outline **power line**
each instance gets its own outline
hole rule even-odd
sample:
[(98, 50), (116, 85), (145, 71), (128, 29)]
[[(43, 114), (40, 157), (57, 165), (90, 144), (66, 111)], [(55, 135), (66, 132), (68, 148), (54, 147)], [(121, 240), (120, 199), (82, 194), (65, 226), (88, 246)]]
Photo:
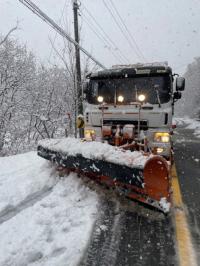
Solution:
[[(50, 59), (52, 55), (54, 43), (55, 43), (58, 32), (56, 32), (53, 40), (51, 49), (48, 61), (50, 61)], [(62, 10), (60, 19), (59, 20), (60, 25), (64, 14), (65, 9), (67, 5), (68, 0), (65, 0), (65, 2)]]
[(103, 2), (106, 8), (112, 17), (118, 27), (122, 34), (128, 42), (131, 47), (135, 52), (140, 59), (141, 57), (141, 56), (135, 48), (132, 43), (124, 32), (124, 31), (120, 24), (117, 20), (115, 16), (110, 8), (105, 1), (106, 0), (103, 0)]
[(77, 47), (92, 60), (103, 69), (106, 69), (105, 66), (104, 66), (97, 60), (86, 50), (73, 39), (69, 35), (66, 31), (65, 31), (57, 24), (56, 24), (54, 20), (49, 17), (32, 2), (33, 1), (27, 0), (19, 0), (20, 2), (30, 10), (44, 21), (51, 27), (55, 30), (61, 35), (76, 46)]
[(124, 61), (129, 62), (129, 58), (128, 60), (127, 58), (123, 53), (121, 50), (122, 49), (119, 49), (110, 37), (105, 31), (103, 28), (98, 22), (95, 18), (83, 3), (81, 3), (81, 4), (87, 13), (95, 23), (100, 30), (103, 34), (102, 35), (104, 34), (105, 37), (110, 44), (111, 45), (112, 45), (115, 50), (119, 52), (117, 53), (119, 53), (121, 58), (123, 58)]
[[(110, 50), (113, 56), (118, 60), (118, 57), (114, 54), (112, 50), (111, 50), (112, 48), (108, 46), (109, 44), (104, 37), (104, 36), (101, 35), (101, 33), (97, 33), (97, 31), (95, 31), (95, 30), (91, 25), (88, 20), (87, 20), (83, 14), (82, 13), (82, 18), (86, 23), (88, 26), (99, 39), (104, 43), (106, 47), (104, 47), (109, 49), (107, 50)], [(122, 61), (121, 62), (122, 64)]]
[(110, 0), (110, 2), (119, 18), (121, 22), (126, 30), (128, 34), (132, 40), (135, 46), (141, 55), (144, 60), (146, 61), (145, 57), (144, 56), (144, 55), (141, 50), (137, 44), (136, 40), (135, 39), (129, 30), (122, 17), (121, 16), (114, 3), (113, 0)]
[(87, 20), (86, 16), (82, 13), (81, 12), (81, 16), (82, 18), (94, 34), (104, 43), (105, 47), (106, 48), (110, 51), (115, 58), (115, 59), (120, 60), (121, 64), (122, 63), (124, 62), (118, 57), (117, 56), (112, 50), (112, 47), (110, 47), (110, 44), (101, 33), (96, 31), (94, 25), (90, 25), (92, 24)]

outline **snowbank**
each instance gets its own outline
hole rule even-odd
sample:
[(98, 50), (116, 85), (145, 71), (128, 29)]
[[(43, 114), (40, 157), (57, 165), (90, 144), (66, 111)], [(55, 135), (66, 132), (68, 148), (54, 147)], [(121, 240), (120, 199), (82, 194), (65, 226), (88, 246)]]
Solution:
[(178, 125), (182, 125), (186, 124), (188, 126), (185, 128), (190, 129), (194, 130), (194, 135), (199, 138), (200, 138), (200, 121), (197, 121), (197, 120), (186, 117), (182, 118), (174, 118), (174, 122)]
[(54, 173), (53, 167), (37, 156), (35, 152), (31, 152), (23, 154), (14, 156), (0, 158), (0, 213), (6, 209), (16, 206), (20, 202), (26, 199), (29, 195), (37, 192), (44, 189), (47, 190), (51, 187), (56, 183), (56, 178), (50, 175)]
[(125, 151), (117, 147), (112, 146), (108, 144), (94, 141), (89, 142), (83, 141), (79, 139), (72, 138), (68, 138), (60, 139), (46, 139), (39, 142), (42, 147), (65, 153), (68, 155), (74, 155), (80, 154), (86, 158), (90, 159), (94, 159), (105, 160), (109, 162), (125, 165), (130, 167), (141, 166), (143, 167), (149, 157), (145, 156), (140, 152), (136, 151), (133, 152), (129, 151)]
[(39, 157), (33, 152), (25, 154), (10, 157), (0, 158), (0, 202), (1, 206), (0, 221), (0, 265), (12, 266), (39, 265), (53, 266), (76, 265), (80, 260), (87, 245), (96, 216), (98, 202), (97, 195), (86, 187), (81, 180), (77, 178), (76, 174), (71, 174), (66, 177), (61, 179), (57, 177), (46, 160)]

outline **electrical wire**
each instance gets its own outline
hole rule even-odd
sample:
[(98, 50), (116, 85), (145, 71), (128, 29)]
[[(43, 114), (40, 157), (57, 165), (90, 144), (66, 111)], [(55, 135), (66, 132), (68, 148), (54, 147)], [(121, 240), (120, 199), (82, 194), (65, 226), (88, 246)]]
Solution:
[(123, 63), (123, 60), (118, 57), (117, 56), (113, 51), (111, 46), (110, 48), (110, 44), (100, 32), (97, 32), (97, 29), (96, 31), (94, 25), (92, 25), (90, 21), (89, 22), (83, 13), (80, 13), (82, 18), (94, 34), (103, 42), (105, 46), (104, 48), (108, 49), (110, 51), (117, 61), (121, 60), (120, 61), (120, 63), (124, 64)]
[(129, 62), (129, 60), (123, 53), (120, 48), (116, 46), (116, 45), (112, 39), (110, 37), (105, 31), (101, 25), (100, 25), (96, 19), (87, 8), (82, 2), (81, 5), (82, 5), (84, 9), (87, 13), (97, 26), (102, 33), (102, 35), (104, 35), (107, 40), (110, 44), (108, 45), (111, 45), (114, 49), (114, 50), (118, 52), (122, 60), (126, 61), (124, 62)]
[(125, 33), (122, 27), (118, 21), (110, 8), (107, 4), (105, 0), (102, 0), (106, 8), (112, 17), (114, 21), (124, 37), (126, 39), (130, 46), (135, 52), (139, 59), (140, 58), (141, 60), (141, 56), (135, 48), (130, 40)]
[(145, 57), (138, 45), (135, 39), (129, 30), (126, 24), (125, 25), (125, 21), (124, 21), (116, 7), (116, 6), (113, 1), (114, 0), (109, 0), (115, 11), (121, 22), (126, 30), (128, 35), (129, 35), (138, 51), (142, 57), (144, 61), (146, 61)]
[(49, 17), (30, 0), (19, 0), (20, 2), (30, 10), (44, 21), (51, 27), (55, 30), (62, 36), (72, 43), (77, 47), (92, 60), (103, 69), (106, 69), (104, 65), (103, 65), (97, 60), (85, 49), (78, 43), (73, 39), (72, 39), (70, 35), (65, 31), (57, 24), (56, 24), (54, 20)]
[[(52, 43), (51, 51), (50, 52), (48, 61), (50, 61), (50, 59), (52, 55), (53, 51), (53, 47), (55, 43), (57, 36), (58, 32), (56, 32)], [(64, 15), (65, 8), (66, 8), (68, 0), (65, 0), (65, 2), (62, 10), (60, 19), (59, 20), (60, 25), (62, 20), (62, 19)]]

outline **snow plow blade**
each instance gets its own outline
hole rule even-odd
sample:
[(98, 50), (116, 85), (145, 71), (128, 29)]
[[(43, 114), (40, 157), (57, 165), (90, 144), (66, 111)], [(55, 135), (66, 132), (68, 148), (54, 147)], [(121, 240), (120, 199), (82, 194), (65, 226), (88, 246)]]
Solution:
[[(166, 160), (160, 156), (153, 155), (144, 157), (144, 165), (124, 164), (123, 162), (117, 163), (114, 159), (114, 162), (110, 161), (109, 158), (88, 158), (89, 156), (82, 153), (80, 147), (76, 151), (76, 147), (73, 147), (73, 152), (68, 152), (67, 145), (63, 150), (61, 145), (57, 146), (58, 142), (54, 140), (51, 146), (51, 140), (47, 140), (48, 144), (40, 142), (37, 149), (38, 155), (56, 164), (61, 169), (68, 169), (66, 170), (77, 172), (101, 183), (103, 183), (110, 187), (115, 188), (126, 196), (130, 198), (152, 206), (166, 213), (170, 211), (170, 179), (168, 165)], [(111, 146), (113, 150), (112, 158), (115, 153), (119, 156), (120, 154), (126, 158), (126, 160), (130, 158), (134, 152), (118, 150), (114, 147)], [(88, 143), (88, 145), (95, 145), (95, 141), (91, 143)], [(79, 145), (87, 146), (87, 142), (82, 145), (80, 141)], [(106, 144), (110, 149), (110, 145)], [(140, 154), (138, 151), (136, 155)]]

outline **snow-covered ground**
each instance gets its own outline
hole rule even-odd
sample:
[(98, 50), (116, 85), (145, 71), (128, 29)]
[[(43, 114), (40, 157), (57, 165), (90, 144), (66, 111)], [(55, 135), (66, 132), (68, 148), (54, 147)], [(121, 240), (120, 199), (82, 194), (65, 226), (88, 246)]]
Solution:
[(187, 126), (186, 128), (194, 130), (194, 135), (199, 138), (200, 138), (200, 121), (195, 120), (197, 119), (192, 119), (187, 117), (181, 118), (176, 118), (178, 117), (174, 118), (174, 122), (178, 125), (182, 125), (186, 124)]
[(83, 183), (81, 179), (77, 178), (76, 174), (71, 174), (60, 179), (55, 172), (54, 168), (45, 160), (37, 156), (35, 152), (31, 152), (25, 154), (8, 157), (0, 158), (0, 266), (7, 266), (44, 265), (48, 266), (77, 265), (81, 258), (88, 243), (95, 219), (97, 214), (98, 200), (96, 193), (90, 190)]

